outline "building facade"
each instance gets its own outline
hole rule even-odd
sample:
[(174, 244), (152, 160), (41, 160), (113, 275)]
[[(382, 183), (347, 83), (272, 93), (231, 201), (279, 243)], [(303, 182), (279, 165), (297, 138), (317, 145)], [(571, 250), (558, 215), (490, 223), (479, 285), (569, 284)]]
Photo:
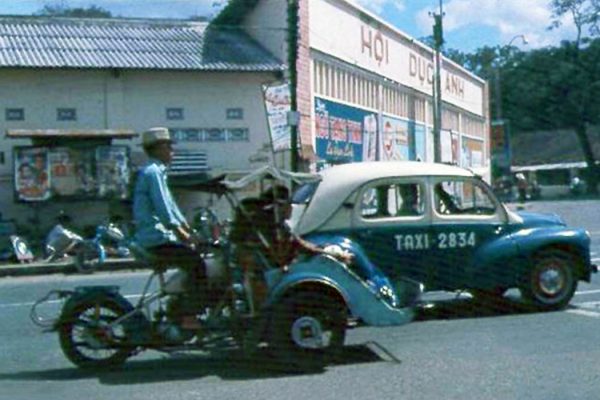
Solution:
[[(301, 119), (300, 128), (302, 156), (316, 168), (338, 163), (372, 160), (410, 160), (433, 161), (433, 107), (434, 51), (361, 7), (347, 0), (299, 0), (298, 5), (298, 36), (296, 69), (298, 78), (297, 99)], [(444, 57), (441, 70), (442, 98), (441, 154), (443, 162), (453, 163), (472, 169), (489, 180), (490, 173), (488, 89), (486, 82)], [(281, 59), (287, 58), (286, 26), (289, 10), (285, 2), (274, 0), (260, 0), (242, 21), (245, 31)]]
[[(32, 210), (50, 220), (66, 207), (83, 222), (95, 223), (107, 213), (106, 196), (93, 196), (108, 192), (101, 182), (103, 169), (119, 170), (117, 159), (125, 159), (130, 171), (144, 162), (138, 138), (134, 135), (125, 140), (113, 137), (100, 143), (114, 150), (98, 149), (93, 132), (121, 130), (138, 133), (152, 126), (167, 126), (177, 141), (176, 152), (184, 160), (202, 159), (212, 174), (250, 169), (267, 163), (289, 169), (291, 143), (286, 113), (293, 95), (297, 103), (300, 158), (303, 170), (318, 170), (334, 164), (372, 160), (410, 160), (433, 161), (433, 105), (434, 51), (356, 4), (346, 0), (297, 0), (297, 10), (282, 0), (233, 0), (212, 23), (150, 20), (90, 20), (54, 18), (0, 17), (0, 127), (1, 131), (32, 130), (67, 132), (71, 138), (83, 133), (87, 140), (34, 140), (26, 135), (7, 135), (0, 142), (0, 212), (25, 224)], [(440, 136), (442, 161), (468, 167), (489, 179), (490, 168), (488, 94), (487, 83), (445, 58), (442, 62), (442, 131)], [(41, 151), (48, 172), (47, 189), (39, 202), (20, 199), (17, 169), (37, 158)], [(74, 174), (87, 169), (92, 194), (82, 201), (60, 196), (61, 190), (75, 192), (60, 173)], [(293, 68), (289, 68), (290, 12), (297, 12), (296, 56)], [(189, 213), (198, 203), (198, 199), (185, 192), (178, 193)], [(295, 93), (290, 93), (286, 83), (292, 71), (298, 79)], [(89, 161), (85, 169), (79, 166), (82, 157)], [(63, 169), (64, 159), (72, 164)], [(87, 153), (75, 149), (88, 147)]]
[[(107, 217), (108, 204), (102, 169), (106, 167), (106, 157), (123, 160), (113, 164), (112, 170), (124, 170), (123, 164), (132, 172), (145, 161), (137, 134), (153, 126), (167, 126), (177, 141), (175, 151), (179, 159), (193, 160), (193, 155), (202, 155), (201, 163), (214, 175), (227, 170), (243, 170), (274, 162), (263, 99), (263, 85), (280, 79), (285, 66), (271, 54), (240, 30), (213, 30), (206, 23), (142, 20), (90, 20), (6, 17), (0, 19), (0, 126), (3, 133), (0, 148), (0, 210), (5, 218), (14, 218), (25, 226), (35, 213), (43, 218), (42, 225), (48, 226), (62, 208), (83, 224), (94, 224)], [(35, 159), (44, 165), (44, 187), (30, 188), (35, 185), (29, 166)], [(113, 135), (108, 139), (99, 137), (113, 131), (136, 132), (125, 140)], [(191, 200), (186, 202), (189, 212), (198, 203)], [(189, 193), (179, 193), (185, 201)], [(79, 177), (80, 171), (86, 171), (86, 177)], [(29, 131), (36, 134), (20, 134)]]

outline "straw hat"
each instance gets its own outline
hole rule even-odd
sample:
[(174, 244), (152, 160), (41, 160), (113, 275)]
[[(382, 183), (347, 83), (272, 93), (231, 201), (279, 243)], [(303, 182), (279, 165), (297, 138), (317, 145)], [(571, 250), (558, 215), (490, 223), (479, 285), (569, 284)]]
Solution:
[(150, 147), (158, 143), (164, 142), (168, 142), (168, 143), (172, 142), (168, 129), (164, 127), (154, 127), (149, 129), (142, 134), (142, 147)]

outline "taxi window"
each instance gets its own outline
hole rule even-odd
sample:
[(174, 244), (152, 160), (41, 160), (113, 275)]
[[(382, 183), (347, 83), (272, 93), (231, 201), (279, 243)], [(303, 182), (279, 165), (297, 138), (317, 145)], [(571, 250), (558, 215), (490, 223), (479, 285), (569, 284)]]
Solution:
[(316, 181), (312, 182), (306, 183), (297, 188), (294, 192), (292, 196), (292, 204), (308, 204), (312, 198), (320, 182), (321, 181)]
[(372, 219), (411, 216), (418, 216), (423, 214), (424, 210), (422, 191), (421, 186), (415, 183), (396, 183), (392, 184), (385, 184), (372, 187), (363, 192), (360, 204), (360, 212), (362, 217), (366, 219)]
[(493, 215), (496, 210), (495, 203), (484, 189), (473, 181), (449, 181), (437, 183), (434, 190), (436, 211), (441, 214), (454, 215)]

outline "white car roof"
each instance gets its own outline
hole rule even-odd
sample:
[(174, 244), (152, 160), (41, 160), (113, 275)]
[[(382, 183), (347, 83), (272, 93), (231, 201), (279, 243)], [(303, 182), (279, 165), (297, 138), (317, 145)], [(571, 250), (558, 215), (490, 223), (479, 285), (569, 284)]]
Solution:
[(340, 206), (354, 191), (368, 182), (380, 179), (400, 177), (437, 176), (471, 177), (475, 175), (473, 172), (459, 167), (443, 164), (418, 162), (414, 161), (404, 161), (400, 162), (358, 162), (334, 166), (325, 170), (320, 173), (322, 179), (310, 203), (294, 228), (295, 233), (306, 234), (316, 229), (328, 220)]

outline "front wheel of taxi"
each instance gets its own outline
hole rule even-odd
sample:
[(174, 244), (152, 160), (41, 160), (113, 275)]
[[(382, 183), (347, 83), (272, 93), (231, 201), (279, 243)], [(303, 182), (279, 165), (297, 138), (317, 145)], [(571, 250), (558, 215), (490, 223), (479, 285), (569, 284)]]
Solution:
[(317, 293), (296, 293), (282, 300), (274, 311), (271, 327), (271, 339), (270, 346), (274, 352), (277, 359), (291, 366), (320, 366), (337, 358), (341, 353), (345, 339), (346, 331), (346, 309), (344, 305), (328, 296)]
[(569, 253), (559, 250), (549, 250), (537, 255), (534, 259), (532, 268), (524, 279), (520, 289), (524, 299), (538, 309), (545, 311), (549, 311), (562, 309), (566, 307), (575, 293), (577, 286), (577, 282), (573, 269), (574, 265), (572, 257)]

